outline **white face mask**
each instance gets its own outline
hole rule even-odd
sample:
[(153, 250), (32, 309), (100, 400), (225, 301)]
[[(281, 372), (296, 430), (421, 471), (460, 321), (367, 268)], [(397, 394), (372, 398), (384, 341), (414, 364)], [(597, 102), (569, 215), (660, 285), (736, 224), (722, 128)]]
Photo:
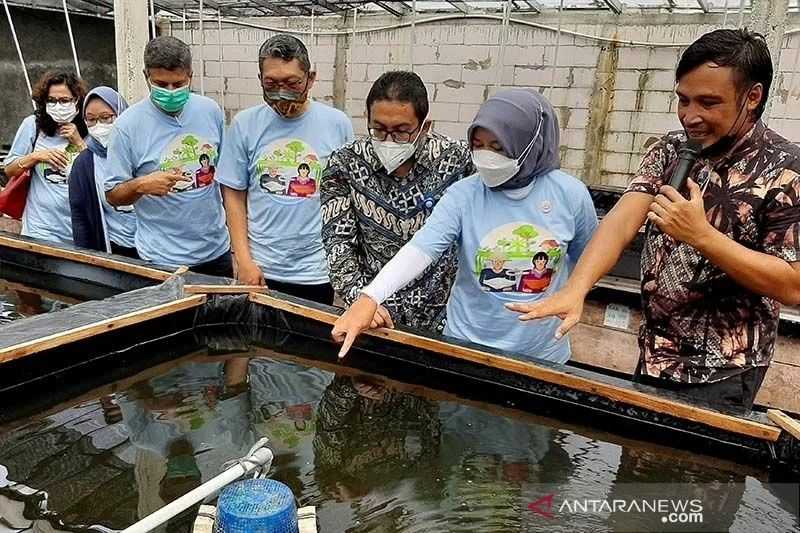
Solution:
[(108, 147), (107, 146), (108, 139), (113, 128), (113, 123), (109, 124), (106, 124), (98, 122), (93, 126), (89, 127), (88, 130), (89, 134), (100, 144), (104, 147)]
[(481, 178), (487, 187), (492, 188), (498, 187), (509, 180), (517, 174), (521, 166), (519, 160), (509, 158), (502, 154), (486, 149), (477, 149), (472, 152), (472, 156), (473, 162)]
[(384, 167), (389, 174), (393, 173), (399, 167), (413, 156), (417, 148), (417, 143), (424, 129), (424, 125), (427, 120), (427, 115), (422, 123), (416, 137), (413, 141), (406, 143), (396, 143), (389, 137), (384, 141), (379, 141), (371, 137), (371, 142), (376, 154)]
[(75, 102), (71, 102), (66, 104), (58, 103), (46, 103), (46, 112), (57, 124), (65, 124), (71, 122), (78, 114)]
[(522, 165), (522, 163), (528, 155), (540, 133), (543, 120), (540, 120), (533, 137), (518, 159), (513, 159), (499, 153), (486, 149), (477, 149), (472, 151), (472, 156), (473, 162), (478, 172), (486, 186), (490, 188), (498, 187), (517, 175)]

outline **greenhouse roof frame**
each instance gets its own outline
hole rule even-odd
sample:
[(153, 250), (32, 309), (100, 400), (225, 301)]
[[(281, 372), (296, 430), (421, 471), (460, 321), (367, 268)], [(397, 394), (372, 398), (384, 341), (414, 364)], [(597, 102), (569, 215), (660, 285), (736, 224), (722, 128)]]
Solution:
[[(455, 0), (403, 0), (399, 1), (379, 0), (374, 1), (360, 0), (203, 0), (204, 15), (209, 16), (219, 14), (225, 17), (248, 18), (254, 17), (319, 16), (343, 16), (358, 11), (359, 15), (366, 14), (387, 14), (397, 17), (412, 16), (415, 7), (417, 13), (448, 13), (457, 14), (502, 13), (508, 2), (511, 13), (537, 14), (560, 10), (604, 10), (619, 15), (627, 12), (654, 11), (689, 13), (722, 13), (750, 9), (751, 0), (745, 0), (743, 5), (739, 0), (505, 0), (483, 1)], [(67, 6), (72, 13), (105, 17), (113, 16), (114, 0), (67, 0)], [(154, 0), (155, 10), (164, 15), (182, 16), (185, 12), (194, 16), (199, 14), (200, 1), (196, 0)], [(50, 10), (62, 10), (62, 0), (7, 0), (10, 6)], [(800, 0), (789, 0), (789, 10), (795, 12), (800, 11)]]

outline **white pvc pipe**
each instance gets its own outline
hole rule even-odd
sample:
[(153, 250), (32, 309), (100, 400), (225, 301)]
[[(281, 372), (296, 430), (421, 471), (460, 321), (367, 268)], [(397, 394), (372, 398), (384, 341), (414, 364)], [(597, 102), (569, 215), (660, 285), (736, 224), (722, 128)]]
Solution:
[(225, 108), (225, 81), (223, 65), (222, 36), (222, 24), (221, 11), (218, 10), (217, 14), (218, 14), (217, 20), (218, 26), (218, 50), (219, 66), (220, 88), (220, 105), (224, 116)]
[[(32, 87), (24, 59), (18, 39), (8, 5), (7, 0), (3, 0), (5, 11), (13, 39), (18, 55), (23, 71), (24, 77), (29, 94), (32, 98)], [(32, 99), (31, 101), (34, 111), (36, 111), (36, 106)]]
[(414, 72), (414, 51), (416, 44), (416, 29), (417, 7), (416, 0), (412, 0), (412, 9), (411, 30), (409, 50), (409, 55), (410, 71)]
[(744, 24), (744, 15), (745, 1), (747, 0), (740, 0), (739, 11), (739, 17), (738, 28), (742, 28)]
[(552, 94), (554, 86), (560, 45), (560, 40), (562, 33), (562, 18), (563, 14), (564, 0), (560, 0), (558, 12), (558, 23), (556, 35), (556, 42), (554, 52), (553, 67), (552, 67), (550, 84), (548, 97), (552, 98)]
[(723, 29), (727, 27), (727, 24), (729, 12), (729, 0), (725, 0), (725, 4), (723, 22), (722, 27)]
[(200, 62), (200, 92), (204, 97), (205, 93), (204, 89), (205, 87), (205, 69), (204, 54), (205, 40), (203, 23), (204, 19), (203, 11), (204, 7), (203, 0), (199, 0), (199, 19), (200, 45), (200, 52), (199, 56)]
[(311, 7), (311, 17), (310, 36), (309, 43), (311, 51), (311, 56), (313, 59), (311, 60), (312, 70), (316, 72), (316, 52), (318, 43), (316, 39), (315, 32), (315, 13), (314, 4)]
[[(578, 32), (573, 30), (563, 29), (562, 34), (569, 35), (592, 41), (627, 46), (635, 46), (669, 48), (685, 48), (692, 44), (691, 42), (654, 42), (612, 38)], [(469, 13), (468, 14), (434, 16), (415, 21), (420, 25), (451, 21), (478, 20), (487, 20), (502, 21), (502, 16)], [(309, 35), (309, 31), (268, 26), (234, 19), (225, 19), (225, 22), (233, 25), (279, 33), (288, 33), (296, 35)], [(360, 34), (375, 33), (405, 28), (411, 25), (411, 21), (397, 24), (360, 29), (354, 33)], [(554, 32), (558, 31), (556, 27), (521, 19), (510, 18), (509, 23)], [(329, 30), (322, 32), (316, 32), (320, 35), (333, 36), (351, 34), (355, 32), (351, 30)], [(800, 32), (800, 28), (787, 31), (787, 35), (793, 32)], [(197, 20), (189, 20), (189, 22), (197, 22)]]
[(79, 64), (74, 37), (71, 26), (71, 23), (66, 0), (62, 0), (63, 9), (65, 16), (68, 33), (72, 50), (75, 67), (77, 76), (81, 78), (81, 74)]
[(496, 88), (500, 86), (503, 74), (504, 66), (505, 49), (507, 43), (511, 4), (511, 0), (506, 0), (504, 6), (501, 37), (498, 64), (498, 70), (496, 75), (495, 86)]
[(121, 533), (146, 533), (156, 528), (215, 493), (227, 485), (258, 468), (271, 462), (273, 458), (272, 452), (267, 448), (260, 448), (236, 464), (200, 486), (122, 531)]

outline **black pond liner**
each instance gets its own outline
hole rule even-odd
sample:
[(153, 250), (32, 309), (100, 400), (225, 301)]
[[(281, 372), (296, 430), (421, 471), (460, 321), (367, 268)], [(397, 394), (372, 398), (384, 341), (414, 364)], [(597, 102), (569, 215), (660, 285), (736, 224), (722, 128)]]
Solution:
[[(134, 374), (158, 363), (177, 358), (198, 350), (228, 354), (239, 351), (245, 353), (253, 346), (268, 348), (278, 352), (331, 363), (336, 361), (337, 347), (329, 340), (330, 326), (308, 318), (250, 302), (245, 294), (210, 296), (206, 305), (49, 350), (4, 365), (0, 378), (0, 424), (41, 411), (105, 384)], [(454, 393), (466, 398), (508, 406), (623, 435), (780, 470), (800, 481), (800, 445), (784, 433), (776, 444), (742, 435), (529, 377), (375, 337), (363, 336), (342, 364), (402, 381)], [(536, 362), (541, 366), (615, 386), (644, 392), (674, 401), (683, 401), (679, 393), (657, 389), (583, 369)], [(128, 298), (141, 302), (142, 292), (161, 289), (153, 288), (121, 295), (114, 299), (118, 311)], [(327, 311), (335, 309), (288, 296), (272, 293), (283, 299)], [(432, 336), (449, 343), (481, 350), (485, 347), (448, 338)], [(754, 413), (745, 418), (769, 424), (763, 413)], [(491, 350), (495, 354), (529, 362), (525, 357)], [(87, 304), (79, 304), (57, 314), (72, 312)]]
[[(207, 304), (44, 351), (3, 365), (0, 374), (0, 424), (40, 411), (104, 384), (129, 376), (157, 364), (203, 349), (230, 353), (233, 348), (246, 352), (249, 346), (260, 346), (313, 359), (335, 362), (337, 349), (330, 340), (330, 326), (305, 317), (249, 302), (246, 294), (209, 296)], [(800, 470), (800, 444), (784, 433), (775, 444), (555, 384), (395, 342), (364, 335), (343, 364), (367, 371), (497, 404), (514, 406), (537, 414), (549, 415), (605, 430), (764, 466), (774, 466), (795, 476)], [(54, 282), (77, 283), (76, 291), (89, 286), (119, 296), (101, 301), (81, 303), (56, 313), (16, 321), (0, 329), (0, 347), (86, 323), (89, 317), (102, 319), (180, 298), (180, 282), (198, 284), (228, 284), (229, 280), (190, 273), (157, 287), (154, 282), (125, 272), (0, 246), (0, 273), (29, 285), (42, 284), (54, 291)], [(572, 365), (566, 367), (542, 362), (536, 364), (602, 383), (651, 394), (673, 401), (688, 403), (678, 392), (631, 384), (630, 380)], [(453, 339), (412, 331), (420, 335), (530, 363), (528, 358)], [(280, 298), (333, 313), (337, 309), (275, 293)], [(763, 413), (753, 413), (746, 418), (771, 425)], [(100, 257), (109, 257), (100, 253), (88, 253)]]

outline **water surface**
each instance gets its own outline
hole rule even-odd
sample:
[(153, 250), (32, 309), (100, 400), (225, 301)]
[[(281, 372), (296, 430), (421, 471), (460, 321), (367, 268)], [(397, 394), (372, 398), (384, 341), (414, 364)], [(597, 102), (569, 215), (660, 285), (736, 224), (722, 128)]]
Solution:
[[(26, 527), (36, 518), (73, 526), (96, 524), (120, 530), (218, 473), (225, 462), (242, 456), (262, 436), (268, 437), (275, 456), (271, 475), (291, 487), (302, 505), (316, 505), (321, 532), (378, 532), (655, 531), (650, 523), (620, 512), (545, 517), (528, 506), (552, 493), (558, 501), (570, 498), (627, 498), (640, 483), (650, 483), (662, 497), (684, 497), (687, 485), (665, 485), (669, 483), (693, 483), (706, 504), (703, 528), (673, 531), (798, 531), (796, 504), (768, 484), (764, 471), (703, 455), (630, 440), (506, 408), (472, 402), (417, 386), (410, 386), (335, 366), (321, 368), (262, 350), (257, 354), (224, 358), (198, 357), (162, 366), (0, 430), (0, 486), (1, 520), (14, 529)], [(188, 532), (191, 517), (184, 517), (163, 530)], [(23, 514), (20, 494), (28, 490), (28, 512)]]

